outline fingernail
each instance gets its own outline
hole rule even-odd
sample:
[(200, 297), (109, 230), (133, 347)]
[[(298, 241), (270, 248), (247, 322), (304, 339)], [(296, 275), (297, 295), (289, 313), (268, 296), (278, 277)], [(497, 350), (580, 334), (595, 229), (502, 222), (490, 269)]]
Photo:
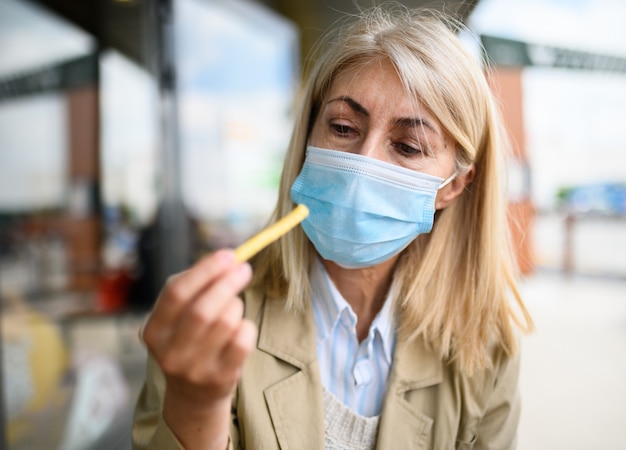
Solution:
[(244, 263), (242, 263), (238, 269), (241, 274), (249, 277), (250, 276), (252, 275), (252, 268), (250, 264), (246, 262)]
[(221, 261), (227, 264), (231, 264), (235, 262), (235, 255), (233, 250), (231, 249), (221, 249), (219, 250), (218, 250), (216, 255), (219, 259)]

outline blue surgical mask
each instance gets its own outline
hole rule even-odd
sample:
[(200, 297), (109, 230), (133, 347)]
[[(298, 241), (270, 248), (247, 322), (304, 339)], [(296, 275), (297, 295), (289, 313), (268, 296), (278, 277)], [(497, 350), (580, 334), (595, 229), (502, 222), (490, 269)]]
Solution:
[(438, 190), (453, 179), (455, 174), (445, 180), (361, 155), (308, 146), (305, 161), (301, 171), (291, 187), (291, 199), (297, 204), (302, 203), (309, 208), (310, 214), (301, 225), (321, 257), (346, 268), (360, 268), (372, 266), (383, 262), (398, 254), (420, 234), (429, 232), (433, 225), (436, 195)]

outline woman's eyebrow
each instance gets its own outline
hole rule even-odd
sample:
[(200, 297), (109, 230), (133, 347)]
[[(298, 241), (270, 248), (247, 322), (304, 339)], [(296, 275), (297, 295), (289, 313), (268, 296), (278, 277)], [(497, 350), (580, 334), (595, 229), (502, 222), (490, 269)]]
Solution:
[[(427, 119), (419, 117), (402, 117), (393, 120), (393, 125), (397, 127), (410, 128), (424, 127), (435, 133), (438, 137), (440, 135), (436, 127), (431, 124)], [(344, 95), (332, 99), (327, 102), (328, 105), (334, 102), (341, 102), (345, 103), (355, 112), (366, 117), (370, 115), (367, 109), (362, 105), (352, 98)]]
[(366, 117), (369, 117), (369, 113), (365, 107), (350, 97), (348, 96), (339, 96), (328, 101), (327, 104), (330, 104), (334, 102), (344, 102), (355, 112)]
[(409, 117), (405, 118), (398, 118), (393, 120), (393, 125), (397, 127), (410, 128), (424, 127), (428, 129), (434, 133), (438, 136), (440, 135), (437, 129), (426, 119), (417, 117), (418, 118), (412, 118)]

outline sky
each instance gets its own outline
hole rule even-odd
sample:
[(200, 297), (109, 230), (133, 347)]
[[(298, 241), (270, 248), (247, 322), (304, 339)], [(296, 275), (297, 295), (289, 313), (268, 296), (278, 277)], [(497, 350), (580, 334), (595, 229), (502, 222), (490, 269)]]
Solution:
[(480, 0), (470, 19), (470, 26), (481, 33), (522, 40), (534, 43), (566, 47), (576, 50), (606, 53), (618, 56), (626, 56), (626, 1), (621, 0)]

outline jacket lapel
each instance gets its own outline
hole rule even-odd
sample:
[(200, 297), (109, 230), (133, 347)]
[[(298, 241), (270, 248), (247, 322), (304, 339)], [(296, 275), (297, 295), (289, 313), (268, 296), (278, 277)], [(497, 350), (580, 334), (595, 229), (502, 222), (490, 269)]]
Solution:
[[(272, 299), (266, 299), (260, 321), (258, 349), (288, 363), (284, 378), (263, 391), (280, 449), (324, 449), (324, 425), (322, 391), (317, 358), (315, 332), (312, 309), (310, 302), (305, 302), (304, 311), (290, 313), (285, 311), (283, 302)], [(377, 439), (377, 449), (428, 449), (433, 420), (422, 412), (417, 405), (411, 403), (411, 391), (441, 383), (443, 378), (443, 365), (439, 358), (426, 348), (420, 339), (409, 343), (399, 341), (396, 348)]]
[(281, 449), (324, 448), (324, 426), (322, 392), (317, 357), (315, 331), (311, 306), (309, 302), (305, 302), (305, 311), (290, 313), (284, 310), (284, 302), (266, 299), (259, 332), (258, 349), (288, 363), (293, 367), (282, 380), (264, 390), (264, 394), (275, 431)]
[(430, 431), (433, 423), (432, 419), (421, 412), (418, 407), (410, 402), (411, 391), (441, 383), (443, 378), (443, 369), (441, 361), (431, 352), (426, 347), (420, 339), (409, 343), (399, 341), (396, 348), (387, 394), (385, 399), (377, 441), (377, 448), (382, 449), (400, 448), (405, 449), (427, 449), (430, 441)]

